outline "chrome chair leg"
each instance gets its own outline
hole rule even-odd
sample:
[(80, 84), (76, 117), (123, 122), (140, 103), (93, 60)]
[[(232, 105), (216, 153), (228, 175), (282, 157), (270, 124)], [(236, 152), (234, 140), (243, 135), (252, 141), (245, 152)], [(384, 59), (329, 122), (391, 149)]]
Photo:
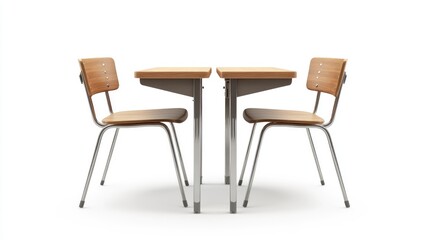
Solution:
[(171, 149), (174, 161), (175, 169), (180, 190), (184, 207), (187, 207), (188, 205), (184, 191), (184, 190), (181, 177), (177, 160), (176, 156), (172, 139), (170, 131), (166, 125), (161, 123), (160, 126), (165, 129), (166, 133), (167, 133)]
[(104, 185), (105, 180), (110, 164), (111, 158), (113, 153), (117, 138), (119, 132), (119, 128), (116, 128), (115, 134), (112, 142), (110, 150), (106, 164), (102, 179), (100, 185)]
[(84, 189), (79, 206), (82, 209), (85, 203), (85, 200), (90, 182), (93, 172), (97, 157), (100, 145), (101, 142), (104, 134), (109, 127), (106, 127), (101, 130), (101, 131), (98, 138), (94, 152), (93, 158), (91, 163), (87, 178)]
[(175, 128), (173, 123), (171, 122), (170, 122), (172, 130), (172, 131), (175, 141), (178, 153), (179, 159), (183, 174), (184, 178), (185, 185), (188, 186), (189, 186), (189, 182), (187, 176), (184, 164), (181, 152), (178, 140)]
[(345, 205), (348, 209), (350, 206), (350, 204), (347, 196), (346, 191), (342, 177), (337, 159), (334, 148), (332, 140), (330, 135), (327, 129), (323, 127), (320, 127), (320, 129), (322, 129), (324, 131), (328, 141), (331, 152), (331, 153), (335, 167), (340, 185), (342, 192), (344, 200)]
[(245, 199), (243, 203), (243, 207), (247, 207), (251, 189), (253, 182), (255, 174), (256, 167), (259, 154), (263, 138), (265, 131), (272, 125), (270, 124), (266, 124), (262, 130), (261, 131), (261, 132), (258, 144), (255, 156), (255, 158), (253, 166), (249, 183), (246, 194)]
[(256, 123), (254, 123), (252, 129), (251, 133), (247, 150), (245, 158), (242, 169), (238, 184), (240, 186), (241, 186), (243, 181), (245, 170), (246, 168), (249, 155), (252, 142), (254, 134), (255, 126), (256, 128)]
[(309, 128), (306, 128), (307, 133), (308, 137), (310, 143), (314, 158), (317, 168), (318, 171), (321, 184), (321, 185), (325, 185), (324, 179), (323, 176), (318, 159), (315, 148)]

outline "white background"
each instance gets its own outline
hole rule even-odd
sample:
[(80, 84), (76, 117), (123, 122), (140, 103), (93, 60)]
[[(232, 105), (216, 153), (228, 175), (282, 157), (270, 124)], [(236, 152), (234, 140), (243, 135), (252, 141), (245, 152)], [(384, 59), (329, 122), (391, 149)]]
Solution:
[[(427, 137), (429, 133), (426, 123), (428, 96), (427, 57), (429, 53), (427, 27), (429, 18), (425, 1), (273, 1), (163, 1), (99, 0), (95, 1), (1, 0), (1, 78), (0, 239), (153, 239), (168, 237), (179, 239), (259, 238), (268, 237), (299, 239), (389, 239), (429, 239), (427, 227), (429, 212)], [(305, 132), (301, 129), (272, 129), (266, 135), (248, 208), (241, 207), (246, 187), (239, 187), (237, 215), (229, 214), (229, 188), (223, 184), (224, 174), (223, 126), (224, 122), (223, 82), (214, 71), (210, 79), (204, 80), (204, 184), (202, 188), (202, 214), (193, 214), (192, 187), (185, 188), (190, 208), (182, 207), (167, 142), (162, 130), (147, 128), (121, 131), (105, 187), (98, 185), (112, 133), (106, 134), (84, 209), (79, 209), (78, 205), (99, 129), (92, 122), (83, 86), (79, 82), (78, 58), (112, 56), (116, 61), (121, 88), (111, 96), (116, 110), (165, 107), (186, 107), (190, 113), (189, 120), (177, 127), (189, 177), (192, 184), (192, 100), (187, 97), (144, 87), (132, 76), (135, 70), (160, 66), (226, 66), (269, 66), (287, 68), (299, 72), (291, 86), (240, 98), (238, 114), (246, 107), (274, 107), (312, 110), (314, 95), (305, 90), (306, 71), (311, 58), (316, 56), (348, 58), (348, 79), (344, 88), (335, 124), (330, 128), (351, 205), (350, 209), (345, 209), (326, 141), (321, 132), (313, 131), (326, 183), (325, 187), (320, 185)], [(238, 166), (241, 167), (251, 126), (240, 118), (238, 122)]]

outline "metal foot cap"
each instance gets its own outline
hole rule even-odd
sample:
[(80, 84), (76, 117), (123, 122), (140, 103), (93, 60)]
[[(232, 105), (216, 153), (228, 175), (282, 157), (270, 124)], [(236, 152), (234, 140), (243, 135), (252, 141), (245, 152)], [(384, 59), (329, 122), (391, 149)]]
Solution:
[(79, 207), (82, 208), (83, 208), (83, 207), (85, 203), (85, 201), (80, 201)]
[(230, 202), (230, 212), (232, 213), (236, 213), (237, 211), (237, 203), (235, 202)]
[(105, 181), (103, 179), (100, 184), (101, 185), (103, 186)]
[(225, 184), (230, 184), (230, 176), (225, 176)]
[(189, 206), (188, 205), (187, 200), (183, 200), (183, 204), (185, 208)]
[(188, 186), (189, 186), (189, 184), (188, 180), (185, 180), (185, 185)]
[(247, 207), (248, 203), (248, 200), (245, 200), (243, 203), (243, 207)]
[(321, 185), (325, 185), (325, 184), (324, 180), (321, 180)]
[(346, 203), (345, 204), (346, 208), (349, 208), (350, 206), (350, 204), (348, 200), (344, 202)]
[(238, 185), (241, 186), (243, 181), (244, 180), (239, 180)]
[(199, 203), (195, 202), (194, 203), (194, 213), (200, 213), (200, 203), (198, 202)]

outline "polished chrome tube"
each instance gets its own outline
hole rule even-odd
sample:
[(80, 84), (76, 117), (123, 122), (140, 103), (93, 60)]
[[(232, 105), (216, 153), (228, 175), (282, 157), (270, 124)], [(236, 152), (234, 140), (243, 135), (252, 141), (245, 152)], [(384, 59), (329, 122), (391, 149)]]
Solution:
[(171, 134), (168, 128), (165, 124), (161, 123), (158, 125), (161, 126), (166, 132), (167, 133), (171, 149), (174, 161), (174, 164), (180, 191), (181, 192), (182, 200), (184, 207), (186, 207), (188, 206), (184, 190), (180, 173), (178, 163), (176, 156), (172, 139)]
[(340, 185), (342, 192), (344, 200), (345, 205), (348, 209), (350, 206), (346, 191), (342, 177), (337, 159), (334, 148), (332, 140), (330, 135), (327, 129), (323, 127), (320, 127), (320, 129), (322, 129), (326, 136), (328, 141), (331, 152), (331, 153), (335, 167)]
[(342, 87), (346, 80), (347, 75), (346, 75), (345, 71), (343, 77), (343, 78), (339, 88), (338, 93), (335, 99), (332, 112), (331, 117), (328, 123), (322, 125), (327, 128), (328, 127), (332, 125), (335, 119), (337, 109), (340, 97), (342, 91)]
[(175, 140), (176, 145), (179, 158), (180, 163), (182, 170), (184, 178), (185, 185), (188, 186), (189, 186), (189, 182), (187, 176), (184, 164), (181, 152), (178, 140), (175, 128), (173, 123), (171, 121), (170, 123), (172, 130), (173, 135)]
[(237, 209), (237, 122), (236, 124), (237, 118), (237, 88), (238, 80), (230, 79), (229, 103), (230, 107), (229, 111), (230, 123), (230, 130), (229, 134), (230, 140), (230, 157), (229, 161), (230, 161), (229, 167), (230, 173), (230, 213), (236, 213)]
[(108, 91), (105, 92), (106, 99), (108, 106), (110, 114), (113, 114), (113, 110), (112, 105), (110, 100), (110, 96)]
[(92, 99), (92, 97), (88, 95), (87, 98), (88, 96), (88, 100), (90, 107), (91, 112), (93, 119), (94, 123), (98, 126), (101, 127), (105, 127), (106, 125), (98, 121), (96, 114), (94, 105)]
[(82, 83), (84, 84), (87, 95), (87, 97), (91, 112), (93, 120), (96, 125), (100, 127), (105, 127), (106, 125), (102, 123), (99, 122), (97, 118), (94, 106), (91, 95), (90, 96), (86, 80), (84, 80), (85, 78), (84, 73), (83, 75), (81, 71), (81, 73), (80, 75)]
[(105, 168), (102, 179), (100, 185), (104, 185), (105, 180), (106, 178), (107, 172), (109, 168), (111, 159), (113, 153), (117, 138), (119, 132), (119, 128), (116, 128), (115, 134), (112, 142), (108, 157)]
[(193, 88), (194, 106), (194, 192), (194, 213), (200, 213), (201, 186), (202, 164), (202, 79), (195, 79), (193, 84), (194, 84)]
[(308, 137), (310, 143), (314, 158), (317, 168), (318, 171), (321, 184), (321, 185), (325, 185), (324, 179), (323, 176), (318, 159), (316, 151), (309, 128), (306, 128), (307, 133)]
[(320, 100), (321, 93), (319, 90), (317, 93), (314, 109), (313, 112), (313, 114), (316, 114), (317, 112)]
[(258, 123), (254, 123), (252, 129), (249, 141), (247, 150), (241, 173), (238, 184), (240, 187), (242, 184), (244, 175), (247, 164), (248, 159), (252, 142), (256, 125)]
[(230, 131), (230, 120), (229, 116), (230, 112), (229, 99), (229, 91), (230, 87), (229, 84), (229, 80), (225, 80), (225, 184), (229, 184), (230, 182), (230, 139), (229, 135)]
[(103, 128), (100, 133), (97, 141), (93, 156), (90, 166), (87, 178), (84, 189), (79, 206), (82, 209), (85, 203), (85, 200), (93, 172), (97, 157), (100, 145), (101, 142), (104, 134), (111, 126), (106, 126), (108, 127)]
[(243, 203), (243, 207), (247, 207), (250, 194), (254, 178), (257, 164), (257, 162), (261, 147), (262, 143), (263, 137), (266, 131), (271, 125), (273, 124), (269, 123), (265, 125), (261, 131), (259, 140), (257, 148), (255, 155), (255, 158), (252, 170), (251, 175), (244, 202)]

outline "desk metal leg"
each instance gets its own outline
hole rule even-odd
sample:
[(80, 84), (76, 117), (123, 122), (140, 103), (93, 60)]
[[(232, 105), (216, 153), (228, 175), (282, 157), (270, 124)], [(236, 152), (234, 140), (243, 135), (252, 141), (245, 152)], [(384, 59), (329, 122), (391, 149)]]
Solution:
[(230, 182), (230, 139), (230, 130), (229, 125), (230, 127), (229, 102), (229, 91), (230, 87), (229, 85), (230, 81), (229, 80), (225, 80), (225, 184), (229, 184)]
[(237, 80), (230, 79), (229, 99), (229, 125), (230, 156), (230, 165), (229, 169), (230, 171), (230, 213), (236, 213), (237, 207), (237, 156), (236, 145), (237, 139), (236, 135), (237, 131), (236, 127), (237, 113)]
[(201, 184), (201, 177), (202, 155), (202, 79), (195, 79), (193, 88), (194, 104), (194, 192), (194, 213), (200, 213)]

